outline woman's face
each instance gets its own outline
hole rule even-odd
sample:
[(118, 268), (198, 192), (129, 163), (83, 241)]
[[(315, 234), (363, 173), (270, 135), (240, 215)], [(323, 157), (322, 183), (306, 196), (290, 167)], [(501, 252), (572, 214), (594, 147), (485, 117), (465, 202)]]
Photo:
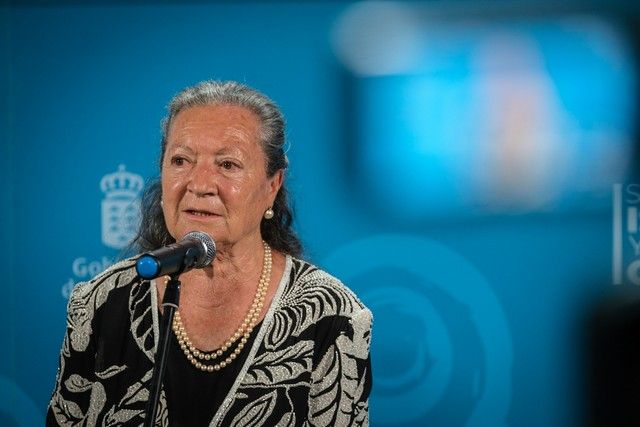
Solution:
[(162, 163), (162, 182), (163, 211), (168, 231), (178, 241), (187, 233), (195, 230), (207, 232), (217, 243), (231, 244), (260, 238), (260, 223), (264, 213), (271, 206), (282, 183), (282, 171), (278, 171), (273, 177), (267, 177), (265, 156), (259, 140), (260, 124), (259, 117), (246, 108), (230, 105), (210, 105), (186, 108), (175, 116), (168, 131), (166, 151)]

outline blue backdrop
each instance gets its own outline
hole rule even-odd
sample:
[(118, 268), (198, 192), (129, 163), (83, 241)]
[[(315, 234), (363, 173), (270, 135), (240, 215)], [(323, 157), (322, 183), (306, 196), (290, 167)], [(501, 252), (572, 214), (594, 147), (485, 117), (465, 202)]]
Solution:
[(495, 2), (492, 14), (470, 4), (447, 8), (448, 3), (292, 3), (126, 4), (112, 3), (35, 5), (0, 7), (0, 88), (2, 95), (0, 177), (4, 310), (0, 311), (2, 350), (0, 354), (0, 425), (41, 425), (55, 377), (69, 291), (79, 281), (87, 280), (119, 257), (134, 219), (139, 182), (147, 182), (158, 175), (159, 127), (166, 103), (179, 89), (208, 78), (240, 80), (266, 93), (280, 105), (287, 119), (290, 167), (287, 178), (296, 210), (296, 226), (305, 245), (307, 258), (341, 278), (374, 312), (372, 426), (548, 426), (581, 425), (584, 412), (584, 320), (592, 301), (612, 288), (612, 263), (624, 270), (637, 255), (628, 241), (637, 232), (625, 218), (633, 204), (629, 186), (617, 186), (620, 198), (612, 199), (613, 184), (628, 180), (635, 136), (637, 74), (632, 35), (624, 24), (590, 8), (540, 14), (533, 3), (515, 10)]

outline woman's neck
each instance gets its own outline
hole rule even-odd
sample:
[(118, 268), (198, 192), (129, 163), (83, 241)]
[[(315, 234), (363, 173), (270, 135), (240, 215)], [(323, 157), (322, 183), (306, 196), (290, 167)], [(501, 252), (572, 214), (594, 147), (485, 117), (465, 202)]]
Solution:
[(180, 279), (182, 283), (183, 295), (192, 303), (204, 308), (210, 307), (212, 309), (228, 304), (231, 299), (241, 297), (241, 293), (247, 292), (253, 295), (257, 286), (263, 268), (264, 250), (261, 239), (254, 243), (247, 243), (232, 245), (220, 245), (212, 265), (203, 269), (195, 269), (181, 275)]

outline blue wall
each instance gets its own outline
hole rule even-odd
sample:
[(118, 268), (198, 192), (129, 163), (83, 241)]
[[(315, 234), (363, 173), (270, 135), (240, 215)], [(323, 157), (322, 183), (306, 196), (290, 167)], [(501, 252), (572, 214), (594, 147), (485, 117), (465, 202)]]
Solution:
[[(110, 264), (121, 252), (101, 241), (102, 205), (107, 197), (99, 187), (104, 176), (115, 173), (121, 164), (147, 181), (156, 176), (160, 120), (170, 96), (185, 86), (210, 78), (243, 81), (273, 97), (287, 117), (291, 168), (287, 177), (297, 214), (296, 225), (304, 242), (308, 258), (343, 279), (373, 310), (375, 319), (373, 341), (374, 387), (371, 403), (371, 425), (492, 426), (581, 425), (584, 408), (584, 319), (592, 302), (611, 288), (612, 235), (610, 181), (591, 193), (580, 193), (580, 202), (568, 208), (463, 214), (468, 205), (454, 203), (450, 211), (401, 215), (393, 212), (394, 186), (383, 186), (388, 198), (365, 185), (372, 185), (361, 162), (363, 128), (378, 116), (366, 116), (367, 98), (359, 93), (371, 82), (350, 72), (333, 51), (332, 36), (349, 3), (232, 3), (207, 4), (7, 6), (0, 8), (2, 33), (0, 86), (3, 114), (0, 120), (2, 205), (0, 254), (5, 270), (1, 341), (6, 343), (0, 353), (0, 425), (35, 425), (42, 422), (53, 384), (64, 326), (66, 297), (71, 286)], [(625, 122), (615, 128), (632, 136), (633, 126)], [(637, 106), (622, 99), (628, 114)], [(634, 74), (626, 75), (628, 85), (635, 85)], [(425, 199), (417, 188), (416, 197), (423, 207)], [(624, 179), (626, 169), (622, 168), (616, 179)], [(426, 202), (438, 204), (437, 193)], [(406, 187), (401, 200), (407, 204)], [(568, 186), (567, 198), (576, 187)], [(633, 93), (635, 86), (621, 88)]]

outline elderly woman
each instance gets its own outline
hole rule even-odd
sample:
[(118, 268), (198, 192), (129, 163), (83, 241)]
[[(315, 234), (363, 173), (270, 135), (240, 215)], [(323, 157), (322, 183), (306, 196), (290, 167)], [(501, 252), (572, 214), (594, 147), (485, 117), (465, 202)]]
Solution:
[[(292, 229), (285, 185), (284, 119), (274, 103), (256, 91), (238, 83), (209, 81), (182, 91), (172, 101), (163, 127), (160, 182), (147, 191), (143, 205), (143, 218), (137, 240), (140, 250), (151, 250), (173, 242), (195, 229), (213, 236), (219, 249), (211, 266), (181, 274), (182, 296), (171, 334), (166, 375), (162, 386), (156, 425), (221, 426), (368, 425), (368, 398), (371, 387), (369, 348), (372, 316), (369, 310), (340, 281), (299, 258), (302, 248)], [(87, 283), (77, 285), (69, 301), (67, 323), (55, 389), (47, 412), (48, 425), (140, 425), (144, 420), (158, 339), (159, 320), (163, 315), (160, 305), (168, 278), (145, 281), (136, 276), (134, 258), (116, 264)]]

